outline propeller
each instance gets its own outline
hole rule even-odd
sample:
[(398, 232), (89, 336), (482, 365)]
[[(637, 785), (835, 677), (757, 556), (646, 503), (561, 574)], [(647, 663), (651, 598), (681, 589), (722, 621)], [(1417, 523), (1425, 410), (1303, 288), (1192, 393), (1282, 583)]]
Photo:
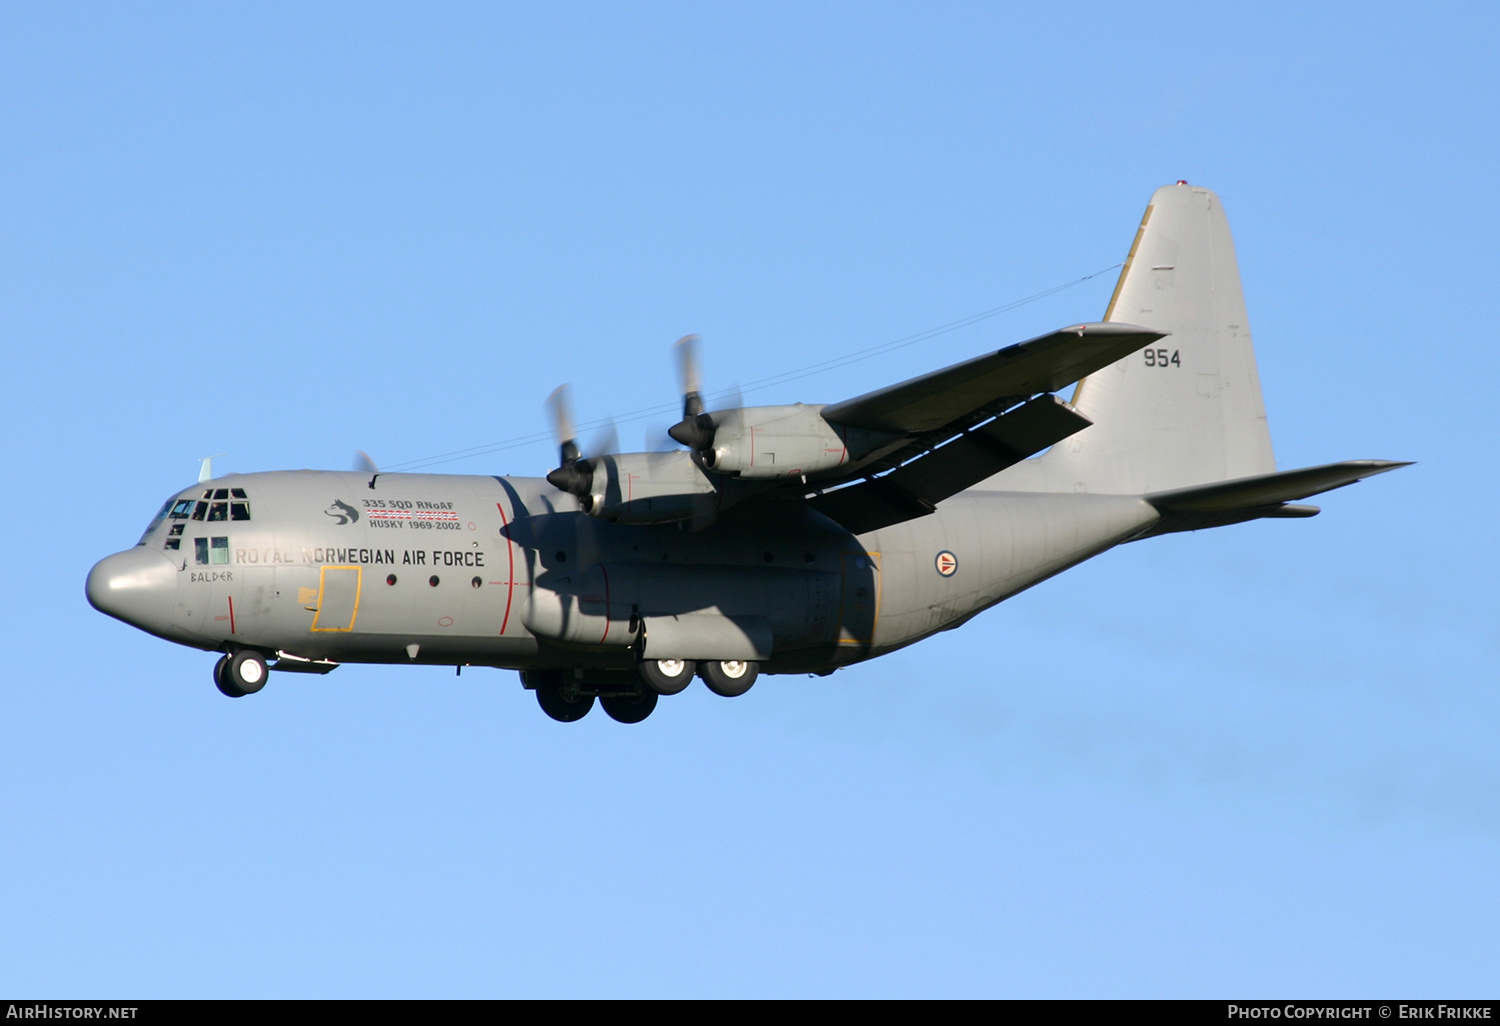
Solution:
[(378, 467), (370, 456), (364, 450), (356, 450), (353, 462), (353, 470), (366, 473), (378, 473)]
[(717, 409), (723, 411), (739, 409), (743, 407), (743, 396), (740, 388), (737, 384), (733, 384), (720, 393), (715, 405)]
[(683, 393), (683, 419), (668, 429), (669, 436), (680, 443), (699, 452), (712, 448), (714, 436), (714, 422), (705, 412), (701, 394), (697, 350), (698, 335), (688, 335), (678, 340), (673, 347), (676, 354)]
[(660, 454), (675, 453), (680, 451), (672, 443), (666, 427), (661, 421), (653, 420), (646, 424), (643, 434), (643, 452), (650, 454)]
[(546, 405), (553, 420), (555, 434), (559, 442), (560, 466), (547, 474), (547, 481), (561, 490), (581, 497), (590, 493), (592, 485), (592, 464), (584, 458), (577, 444), (571, 413), (568, 386), (561, 385), (548, 396)]
[(585, 451), (595, 458), (619, 453), (618, 433), (613, 419), (609, 418), (595, 430), (590, 439), (590, 443)]
[(618, 438), (613, 420), (605, 420), (593, 436), (588, 450), (594, 457), (586, 456), (578, 444), (572, 416), (570, 394), (567, 385), (561, 385), (551, 393), (546, 404), (553, 420), (555, 433), (559, 444), (560, 466), (547, 475), (547, 480), (559, 489), (584, 499), (592, 492), (593, 474), (597, 457), (617, 452)]
[(557, 387), (548, 397), (545, 404), (553, 421), (555, 435), (559, 439), (561, 463), (566, 465), (580, 460), (581, 452), (576, 443), (576, 436), (571, 415), (571, 408), (569, 386), (564, 384)]

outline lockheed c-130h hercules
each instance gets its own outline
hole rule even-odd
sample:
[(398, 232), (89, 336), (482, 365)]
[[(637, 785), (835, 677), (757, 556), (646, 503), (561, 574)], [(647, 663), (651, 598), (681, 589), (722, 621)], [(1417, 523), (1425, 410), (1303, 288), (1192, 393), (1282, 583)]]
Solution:
[[(613, 719), (635, 723), (698, 677), (719, 696), (743, 695), (760, 674), (823, 674), (916, 643), (1117, 544), (1174, 532), (1318, 513), (1296, 501), (1406, 464), (1363, 459), (1277, 473), (1228, 224), (1214, 193), (1179, 182), (1153, 194), (1101, 323), (1079, 324), (839, 403), (704, 410), (691, 342), (682, 343), (683, 417), (668, 433), (685, 448), (663, 453), (582, 455), (557, 396), (561, 464), (543, 478), (320, 472), (255, 473), (202, 481), (167, 500), (136, 547), (105, 558), (88, 575), (87, 598), (99, 610), (169, 641), (221, 654), (213, 678), (227, 696), (260, 692), (271, 670), (322, 674), (343, 663), (411, 663), (514, 668), (550, 717), (572, 722), (599, 701)], [(1071, 403), (1053, 394), (1078, 381)]]

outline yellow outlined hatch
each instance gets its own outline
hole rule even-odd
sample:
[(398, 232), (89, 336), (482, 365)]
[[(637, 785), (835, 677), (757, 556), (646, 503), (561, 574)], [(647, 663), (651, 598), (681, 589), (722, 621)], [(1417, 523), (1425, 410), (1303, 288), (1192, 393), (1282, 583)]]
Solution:
[(343, 632), (352, 631), (357, 614), (362, 581), (362, 567), (355, 565), (342, 566), (325, 566), (321, 568), (317, 610), (310, 630), (316, 632)]

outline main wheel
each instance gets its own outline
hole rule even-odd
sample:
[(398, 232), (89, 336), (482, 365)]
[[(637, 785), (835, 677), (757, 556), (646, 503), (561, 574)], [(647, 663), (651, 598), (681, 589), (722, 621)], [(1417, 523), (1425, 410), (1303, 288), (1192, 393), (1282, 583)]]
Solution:
[(758, 676), (758, 665), (755, 661), (733, 660), (705, 662), (701, 669), (701, 675), (707, 687), (715, 694), (725, 698), (737, 697), (747, 692), (755, 682)]
[(570, 698), (565, 696), (559, 683), (551, 681), (539, 681), (534, 689), (539, 706), (549, 717), (561, 722), (574, 722), (584, 717), (592, 708), (595, 700), (593, 695), (577, 694)]
[(245, 697), (246, 692), (235, 686), (225, 677), (225, 671), (229, 662), (229, 656), (222, 656), (215, 665), (213, 672), (214, 683), (221, 693), (231, 698)]
[(673, 695), (679, 693), (689, 685), (694, 677), (696, 666), (691, 660), (643, 660), (639, 665), (639, 672), (648, 690), (657, 695)]
[[(227, 685), (246, 695), (255, 693), (264, 688), (269, 672), (265, 659), (259, 653), (249, 650), (241, 650), (230, 655), (218, 677)], [(226, 689), (221, 684), (221, 691)]]
[(607, 714), (620, 723), (637, 723), (648, 717), (656, 706), (658, 699), (656, 692), (643, 688), (638, 695), (608, 695), (600, 697), (600, 702)]

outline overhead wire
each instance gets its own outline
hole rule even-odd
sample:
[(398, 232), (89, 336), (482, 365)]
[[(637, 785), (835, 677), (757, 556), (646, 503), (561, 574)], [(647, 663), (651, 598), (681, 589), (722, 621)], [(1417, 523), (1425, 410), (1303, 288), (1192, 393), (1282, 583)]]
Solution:
[[(837, 357), (751, 381), (741, 388), (728, 388), (705, 397), (705, 401), (711, 410), (714, 402), (734, 395), (757, 391), (809, 377), (893, 352), (932, 338), (958, 330), (1070, 289), (1123, 266), (1123, 261), (1013, 301), (913, 334)], [(545, 430), (515, 438), (388, 465), (386, 471), (408, 471), (494, 453), (552, 440), (553, 433)], [(578, 434), (596, 431), (612, 424), (629, 423), (678, 412), (679, 401), (652, 406), (621, 415), (603, 417), (578, 425)]]

